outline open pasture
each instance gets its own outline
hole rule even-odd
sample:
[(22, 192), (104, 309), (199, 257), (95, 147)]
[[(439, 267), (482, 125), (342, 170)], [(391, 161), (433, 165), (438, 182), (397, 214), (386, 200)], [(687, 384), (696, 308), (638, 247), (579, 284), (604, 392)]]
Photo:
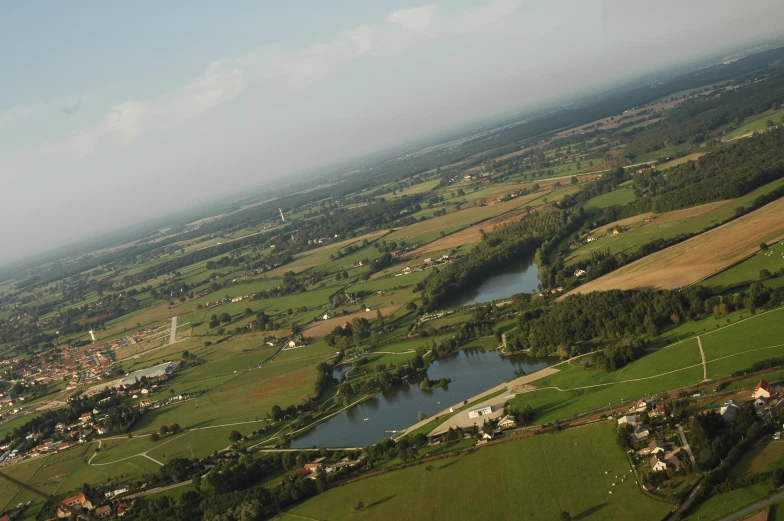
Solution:
[[(498, 520), (543, 519), (557, 519), (561, 511), (568, 511), (575, 518), (586, 520), (621, 519), (660, 520), (671, 506), (643, 496), (630, 470), (626, 457), (616, 445), (612, 428), (606, 425), (595, 425), (556, 434), (540, 436), (489, 447), (461, 457), (441, 460), (433, 463), (431, 472), (423, 464), (392, 472), (332, 489), (291, 509), (291, 513), (327, 521), (362, 519), (370, 515), (377, 521), (405, 519), (413, 521), (434, 519), (473, 520), (487, 517)], [(492, 488), (492, 493), (482, 493), (477, 488), (481, 482)], [(361, 500), (366, 506), (361, 512), (352, 507)]]
[[(767, 270), (774, 275), (780, 270), (784, 269), (784, 243), (780, 242), (770, 246), (767, 250), (758, 252), (749, 258), (705, 280), (701, 284), (720, 292), (724, 292), (743, 289), (760, 279), (761, 270)], [(784, 277), (777, 276), (764, 281), (765, 284), (774, 288), (784, 285)]]

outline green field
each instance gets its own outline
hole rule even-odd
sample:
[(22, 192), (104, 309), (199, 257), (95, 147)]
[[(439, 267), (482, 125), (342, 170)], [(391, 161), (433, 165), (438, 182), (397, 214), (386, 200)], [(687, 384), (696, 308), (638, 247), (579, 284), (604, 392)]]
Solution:
[[(574, 519), (591, 520), (618, 519), (660, 520), (670, 509), (671, 505), (648, 498), (638, 488), (625, 455), (615, 442), (612, 426), (595, 425), (551, 435), (544, 435), (486, 448), (460, 457), (441, 460), (433, 463), (433, 470), (429, 472), (424, 465), (403, 469), (330, 490), (291, 509), (291, 513), (326, 521), (364, 519), (370, 517), (377, 521), (406, 519), (410, 521), (440, 519), (461, 520), (492, 519), (501, 520), (539, 519), (556, 520), (562, 511), (568, 511)], [(353, 507), (359, 500), (365, 504), (364, 511), (356, 512)], [(626, 476), (624, 482), (614, 476)]]
[[(533, 382), (535, 390), (518, 395), (510, 402), (519, 407), (529, 404), (534, 408), (537, 425), (568, 418), (578, 413), (600, 408), (616, 402), (640, 398), (644, 396), (699, 383), (703, 377), (703, 369), (696, 339), (689, 338), (655, 350), (622, 368), (610, 373), (583, 369), (577, 358), (558, 366), (559, 372)], [(706, 358), (708, 377), (713, 378), (730, 374), (737, 370), (749, 368), (754, 362), (784, 355), (784, 343), (779, 340), (784, 332), (784, 307), (751, 317), (746, 312), (746, 320), (741, 319), (738, 311), (730, 319), (733, 323), (728, 326), (724, 320), (711, 317), (674, 328), (662, 334), (662, 340), (681, 338), (700, 333)], [(716, 324), (725, 326), (717, 330)]]
[[(767, 251), (760, 251), (750, 258), (715, 275), (705, 280), (700, 284), (711, 288), (718, 292), (725, 293), (729, 291), (742, 290), (760, 279), (760, 271), (766, 269), (773, 274), (784, 268), (784, 243), (779, 243), (769, 247)], [(764, 281), (765, 284), (774, 288), (784, 286), (784, 277), (775, 277)]]
[(770, 110), (745, 123), (741, 126), (723, 136), (723, 139), (728, 139), (742, 135), (750, 132), (754, 132), (767, 129), (767, 120), (773, 121), (775, 125), (782, 123), (782, 118), (784, 118), (784, 109), (776, 111)]
[(588, 200), (583, 206), (588, 211), (595, 211), (604, 209), (614, 205), (625, 205), (635, 200), (635, 194), (633, 189), (630, 185), (626, 185), (607, 193), (596, 196)]
[(714, 521), (722, 518), (730, 513), (765, 497), (770, 491), (770, 486), (766, 483), (758, 484), (713, 496), (703, 503), (687, 517), (683, 521)]
[(784, 352), (784, 307), (752, 317), (723, 328), (701, 335), (702, 342), (708, 368), (708, 376), (712, 378), (728, 374), (738, 369), (748, 367), (758, 361), (781, 356)]

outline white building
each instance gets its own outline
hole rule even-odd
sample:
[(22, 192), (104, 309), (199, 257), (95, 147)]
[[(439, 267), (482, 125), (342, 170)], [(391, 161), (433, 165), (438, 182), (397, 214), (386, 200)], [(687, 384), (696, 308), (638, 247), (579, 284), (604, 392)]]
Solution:
[(469, 418), (476, 418), (492, 414), (492, 406), (488, 406), (471, 410), (468, 413)]

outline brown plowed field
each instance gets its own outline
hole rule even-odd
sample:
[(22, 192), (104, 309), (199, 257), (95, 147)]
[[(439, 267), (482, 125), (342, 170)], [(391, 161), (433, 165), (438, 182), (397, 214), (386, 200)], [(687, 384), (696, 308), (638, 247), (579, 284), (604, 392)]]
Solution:
[(577, 288), (572, 293), (584, 293), (614, 289), (636, 289), (640, 288), (673, 289), (694, 284), (742, 260), (757, 251), (762, 242), (773, 243), (784, 238), (784, 199), (780, 199), (760, 209), (731, 222), (661, 251), (657, 252)]
[(475, 243), (481, 241), (481, 235), (480, 230), (487, 232), (500, 225), (521, 219), (526, 214), (526, 210), (515, 210), (480, 223), (432, 242), (408, 254), (403, 258), (410, 258), (421, 255), (440, 251), (449, 250), (467, 244)]

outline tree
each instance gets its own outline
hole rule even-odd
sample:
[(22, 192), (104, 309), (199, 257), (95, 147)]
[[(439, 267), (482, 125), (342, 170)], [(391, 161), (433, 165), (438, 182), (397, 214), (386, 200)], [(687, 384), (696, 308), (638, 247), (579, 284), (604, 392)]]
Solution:
[(383, 327), (384, 325), (384, 318), (379, 308), (378, 310), (377, 308), (376, 317), (379, 325)]
[(419, 421), (422, 421), (428, 418), (427, 414), (425, 412), (421, 411), (419, 411), (418, 416)]
[(276, 405), (274, 405), (271, 410), (272, 417), (274, 421), (280, 421), (284, 416), (283, 412), (280, 406)]
[(159, 440), (160, 438), (160, 436), (156, 433), (152, 433), (150, 436), (150, 440), (153, 442), (155, 442)]
[(406, 304), (406, 309), (409, 311), (415, 311), (417, 308), (417, 306), (415, 302), (411, 301)]
[(236, 430), (232, 430), (229, 435), (229, 439), (232, 443), (236, 443), (240, 441), (242, 438), (242, 436), (240, 432)]
[(361, 511), (364, 507), (365, 506), (363, 502), (361, 501), (360, 501), (355, 504), (354, 509), (358, 511)]
[(169, 433), (169, 427), (165, 425), (162, 425), (159, 430), (159, 431), (161, 435), (165, 435)]
[(221, 316), (221, 322), (226, 323), (232, 322), (231, 321), (232, 319), (230, 314), (226, 313), (223, 313)]
[(562, 511), (559, 517), (561, 521), (570, 521), (573, 519), (572, 518), (569, 512), (565, 511)]

